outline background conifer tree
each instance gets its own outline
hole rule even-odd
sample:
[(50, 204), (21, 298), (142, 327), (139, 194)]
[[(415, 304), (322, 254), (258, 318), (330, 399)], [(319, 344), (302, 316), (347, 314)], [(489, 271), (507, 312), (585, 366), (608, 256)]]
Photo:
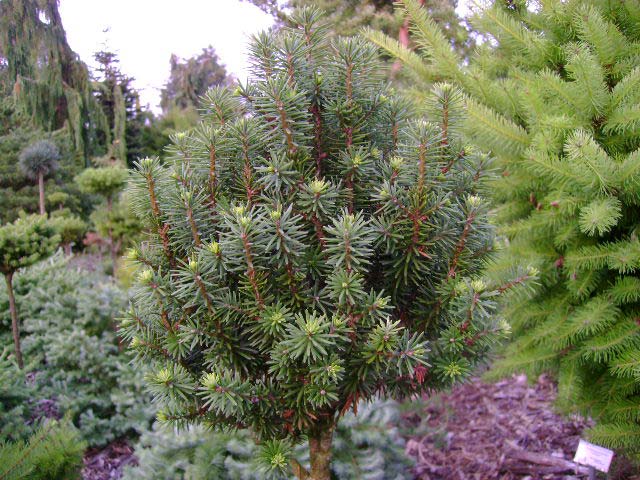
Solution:
[(332, 437), (337, 418), (363, 401), (379, 396), (401, 397), (439, 388), (466, 377), (504, 328), (495, 313), (497, 295), (524, 281), (531, 273), (523, 272), (508, 285), (490, 286), (476, 278), (494, 242), (483, 194), (490, 158), (464, 147), (455, 134), (463, 105), (459, 94), (449, 86), (438, 87), (430, 107), (432, 122), (413, 118), (408, 105), (386, 87), (374, 47), (359, 38), (328, 39), (317, 9), (304, 9), (291, 18), (294, 27), (255, 36), (250, 48), (254, 80), (234, 90), (212, 89), (204, 96), (202, 123), (192, 131), (174, 135), (166, 165), (147, 157), (131, 175), (131, 198), (150, 235), (130, 256), (140, 265), (133, 301), (121, 327), (141, 361), (154, 365), (147, 382), (164, 409), (158, 418), (175, 423), (199, 422), (219, 427), (250, 428), (263, 443), (258, 458), (264, 478), (286, 471), (292, 438), (308, 438), (311, 472), (290, 459), (296, 477), (328, 480)]
[(540, 2), (540, 9), (529, 9), (527, 2), (496, 1), (471, 22), (488, 41), (467, 65), (451, 50), (434, 22), (419, 10), (417, 0), (404, 0), (403, 5), (413, 20), (413, 27), (425, 56), (404, 50), (387, 38), (370, 31), (369, 38), (402, 60), (427, 82), (444, 78), (462, 87), (467, 95), (467, 135), (480, 147), (496, 155), (503, 174), (493, 189), (503, 233), (509, 238), (508, 247), (494, 269), (495, 273), (522, 260), (540, 270), (542, 283), (535, 296), (512, 303), (505, 314), (514, 327), (515, 338), (496, 367), (496, 373), (524, 370), (533, 374), (549, 369), (557, 374), (560, 404), (567, 408), (591, 414), (601, 422), (591, 433), (594, 440), (609, 446), (640, 450), (640, 326), (637, 319), (640, 296), (640, 242), (638, 238), (638, 205), (640, 201), (640, 61), (640, 7), (637, 2), (573, 0), (565, 2)]

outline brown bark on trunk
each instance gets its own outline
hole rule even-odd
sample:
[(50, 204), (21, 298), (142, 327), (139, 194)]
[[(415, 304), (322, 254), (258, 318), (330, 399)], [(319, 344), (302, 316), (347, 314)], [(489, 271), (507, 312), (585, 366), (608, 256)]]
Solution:
[(46, 214), (45, 204), (44, 181), (44, 176), (42, 172), (41, 171), (38, 175), (39, 198), (39, 206), (41, 216)]
[(20, 343), (20, 337), (18, 319), (17, 311), (13, 289), (12, 284), (13, 272), (5, 275), (5, 279), (9, 298), (10, 313), (12, 324), (12, 330), (15, 350), (16, 360), (20, 369), (24, 367)]
[[(404, 20), (402, 25), (399, 30), (398, 39), (399, 43), (403, 46), (408, 48), (410, 45), (410, 20), (407, 15)], [(396, 60), (392, 67), (392, 72), (394, 75), (397, 74), (402, 67), (402, 64), (400, 60)], [(420, 0), (419, 4), (424, 6), (425, 0)]]
[[(117, 271), (117, 248), (111, 227), (108, 231), (109, 243), (110, 255), (112, 263), (112, 275), (115, 279)], [(111, 212), (113, 208), (113, 201), (111, 196), (107, 196), (107, 211)]]
[(330, 466), (331, 458), (331, 450), (334, 425), (333, 423), (323, 425), (309, 435), (310, 463), (310, 480), (331, 480)]
[(72, 255), (72, 251), (71, 244), (70, 242), (67, 242), (63, 244), (63, 249), (66, 256), (70, 256)]

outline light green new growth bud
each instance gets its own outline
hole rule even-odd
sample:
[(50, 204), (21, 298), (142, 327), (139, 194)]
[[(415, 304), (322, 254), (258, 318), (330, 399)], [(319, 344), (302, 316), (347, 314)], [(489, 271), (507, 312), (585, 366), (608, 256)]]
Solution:
[(127, 249), (126, 256), (126, 258), (131, 261), (135, 261), (139, 259), (139, 257), (140, 253), (138, 249), (134, 247)]
[(469, 195), (467, 198), (467, 203), (472, 207), (477, 207), (481, 205), (482, 201), (481, 197), (480, 197), (476, 195)]
[(362, 163), (362, 158), (360, 155), (356, 155), (352, 160), (352, 163), (354, 167), (357, 167), (361, 165)]
[(503, 334), (507, 335), (510, 335), (512, 330), (511, 329), (511, 325), (506, 319), (502, 318), (498, 321), (497, 329), (498, 328)]
[(144, 169), (147, 169), (151, 167), (153, 161), (151, 158), (147, 157), (144, 158), (139, 161), (140, 166)]
[(272, 457), (270, 462), (272, 466), (276, 468), (283, 469), (287, 467), (288, 463), (286, 458), (284, 454), (280, 452), (278, 452)]
[(349, 287), (347, 286), (349, 286), (347, 282), (343, 282), (342, 284), (342, 288), (346, 288), (345, 289)]
[(273, 325), (278, 325), (282, 324), (285, 320), (285, 316), (279, 311), (275, 311), (269, 318), (269, 322)]
[(479, 293), (485, 290), (486, 286), (485, 282), (479, 279), (471, 281), (471, 287), (475, 292)]
[(279, 220), (281, 217), (281, 211), (278, 209), (270, 212), (270, 217), (274, 220)]
[(240, 216), (239, 222), (241, 226), (246, 228), (250, 223), (250, 218), (246, 216), (242, 216), (241, 218)]
[(528, 275), (534, 277), (539, 276), (539, 271), (536, 267), (532, 266), (528, 266), (527, 271)]
[(375, 147), (371, 149), (370, 153), (372, 157), (379, 157), (380, 155), (380, 150), (376, 147)]
[(447, 377), (452, 378), (452, 379), (461, 375), (463, 374), (461, 366), (458, 363), (454, 362), (450, 362), (444, 369), (444, 373)]
[(169, 385), (173, 380), (173, 376), (169, 369), (165, 368), (162, 368), (157, 372), (155, 376), (155, 380), (157, 383), (161, 383), (167, 385)]
[(270, 165), (267, 167), (267, 171), (270, 173), (274, 173), (275, 171), (275, 167), (272, 165)]
[(328, 185), (327, 184), (324, 180), (317, 180), (317, 179), (312, 181), (309, 185), (311, 191), (315, 194), (319, 194), (323, 193), (326, 189)]
[(336, 378), (339, 373), (341, 372), (342, 368), (340, 365), (334, 363), (329, 365), (326, 368), (328, 375), (334, 378)]
[(220, 253), (220, 247), (218, 242), (214, 241), (207, 245), (207, 248), (212, 254), (217, 255)]
[(241, 205), (234, 207), (234, 213), (238, 215), (243, 215), (245, 212), (245, 207)]
[(384, 297), (383, 297), (376, 300), (375, 305), (378, 308), (385, 308), (388, 304), (388, 299)]
[(335, 315), (332, 318), (332, 323), (336, 328), (340, 328), (345, 325), (345, 320), (341, 316)]
[(393, 170), (397, 170), (401, 169), (404, 163), (404, 162), (403, 158), (396, 156), (395, 156), (390, 160), (390, 164), (393, 169)]
[(183, 140), (186, 136), (186, 132), (178, 132), (175, 134), (175, 138), (178, 140)]
[(146, 285), (150, 283), (153, 279), (153, 272), (152, 270), (147, 268), (147, 269), (142, 270), (138, 275), (138, 279), (141, 284)]
[(470, 155), (474, 153), (475, 153), (476, 149), (471, 145), (466, 145), (464, 148), (465, 155)]
[(219, 375), (215, 372), (211, 372), (204, 375), (201, 381), (201, 383), (205, 389), (210, 390), (215, 390), (219, 383), (220, 379)]
[(390, 195), (386, 188), (383, 188), (379, 189), (378, 193), (381, 198), (385, 199), (389, 198)]
[(189, 262), (188, 267), (192, 272), (196, 272), (198, 269), (198, 263), (195, 259), (191, 259)]
[(133, 337), (130, 343), (130, 347), (132, 348), (136, 348), (138, 347), (142, 344), (141, 340), (137, 337)]
[(235, 96), (240, 96), (242, 92), (241, 88), (239, 86), (234, 89), (233, 94)]
[(157, 420), (161, 423), (165, 423), (168, 421), (168, 417), (165, 411), (158, 411), (156, 415)]

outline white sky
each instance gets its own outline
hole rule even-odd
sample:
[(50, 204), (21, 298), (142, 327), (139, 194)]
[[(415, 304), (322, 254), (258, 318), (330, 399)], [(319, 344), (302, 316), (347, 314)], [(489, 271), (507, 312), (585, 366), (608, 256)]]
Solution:
[[(134, 86), (140, 91), (142, 104), (148, 104), (154, 111), (159, 112), (159, 92), (169, 76), (169, 59), (172, 52), (185, 59), (199, 53), (205, 46), (212, 45), (229, 72), (244, 80), (246, 76), (246, 48), (250, 34), (269, 28), (273, 19), (248, 2), (236, 0), (116, 0), (60, 0), (59, 9), (70, 46), (90, 67), (94, 67), (93, 53), (106, 49), (119, 55), (121, 72), (135, 78)], [(466, 15), (468, 0), (460, 0), (458, 14)]]
[[(246, 47), (250, 34), (268, 28), (272, 23), (272, 19), (250, 3), (236, 0), (110, 0), (61, 0), (59, 9), (70, 46), (89, 66), (94, 67), (93, 53), (105, 48), (118, 54), (122, 72), (135, 78), (134, 84), (141, 94), (142, 105), (149, 104), (154, 111), (158, 112), (159, 92), (169, 76), (169, 59), (172, 52), (183, 58), (191, 57), (209, 45), (213, 46), (227, 70), (243, 80), (246, 76)], [(102, 32), (109, 27), (108, 33)]]

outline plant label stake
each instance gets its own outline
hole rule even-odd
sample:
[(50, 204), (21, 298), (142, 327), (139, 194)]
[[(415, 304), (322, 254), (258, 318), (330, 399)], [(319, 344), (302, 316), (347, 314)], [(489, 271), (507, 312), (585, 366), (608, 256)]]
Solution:
[(574, 457), (574, 462), (584, 465), (589, 467), (589, 479), (596, 479), (595, 471), (596, 469), (605, 473), (608, 472), (614, 453), (613, 451), (590, 443), (584, 440), (580, 439), (579, 444)]

